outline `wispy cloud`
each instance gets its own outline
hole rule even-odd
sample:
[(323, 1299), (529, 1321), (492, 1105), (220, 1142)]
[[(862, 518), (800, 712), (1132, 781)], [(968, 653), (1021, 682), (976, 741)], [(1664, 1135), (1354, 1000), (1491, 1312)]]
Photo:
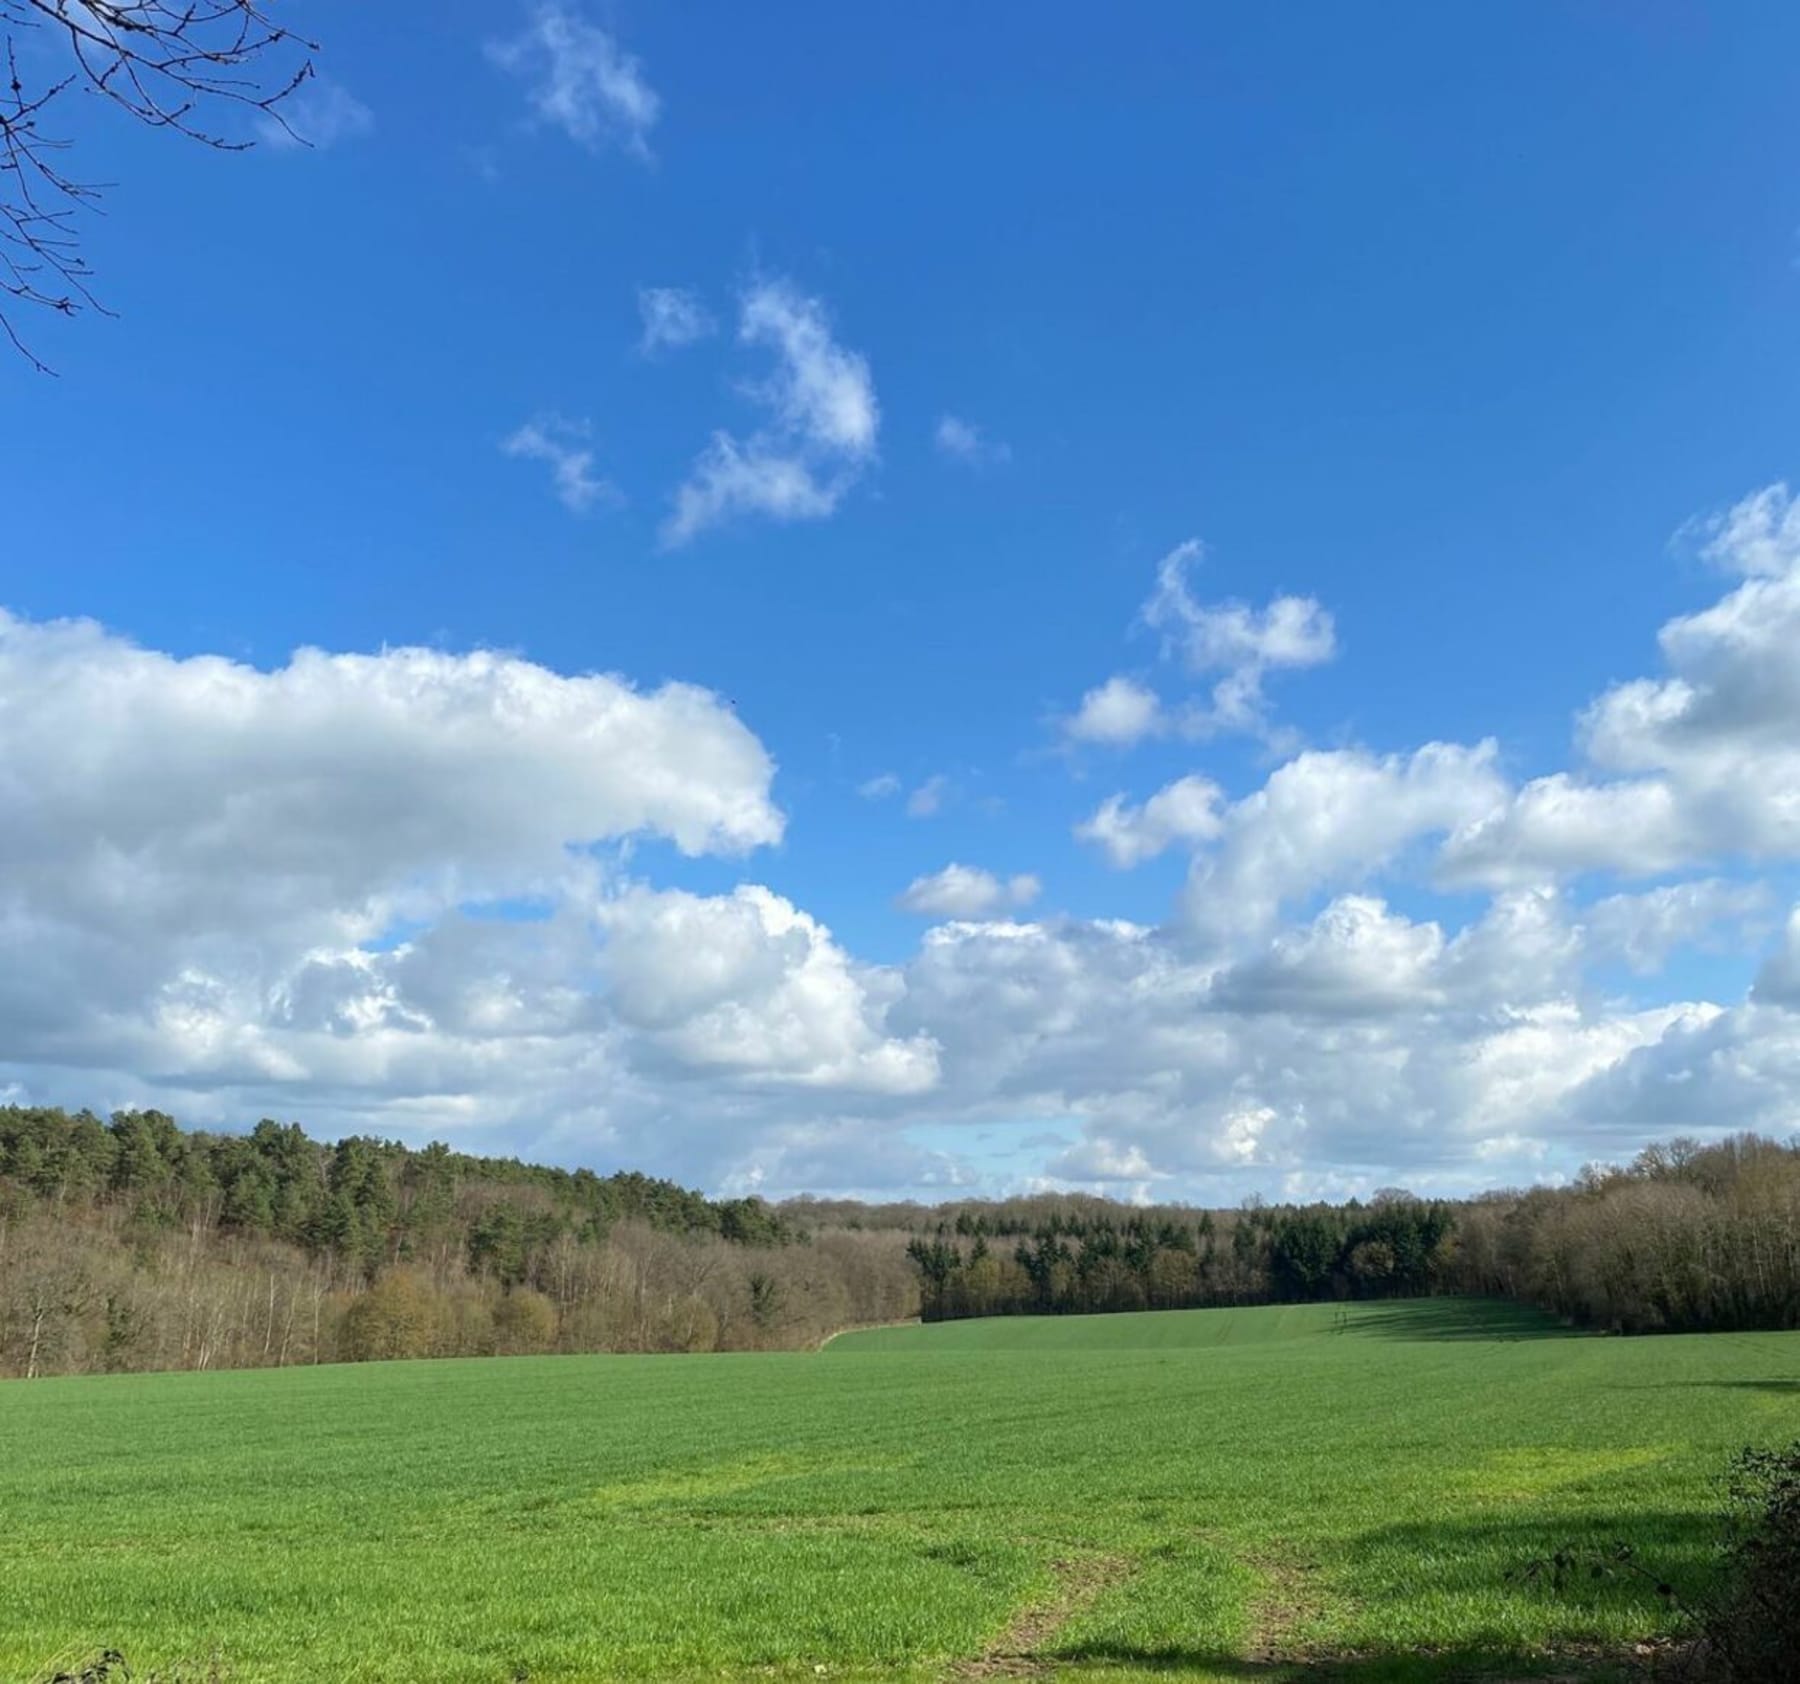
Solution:
[(899, 777), (892, 773), (883, 773), (866, 780), (857, 787), (857, 794), (865, 800), (881, 800), (889, 798), (898, 793), (902, 786)]
[(1142, 610), (1145, 623), (1163, 634), (1165, 655), (1179, 658), (1192, 674), (1223, 673), (1213, 687), (1211, 721), (1217, 728), (1260, 731), (1266, 720), (1263, 680), (1270, 670), (1306, 668), (1329, 661), (1337, 654), (1333, 618), (1315, 598), (1282, 595), (1260, 609), (1235, 601), (1210, 604), (1198, 601), (1189, 584), (1190, 570), (1202, 561), (1205, 549), (1198, 540), (1188, 540), (1169, 553), (1159, 565), (1156, 588)]
[(704, 530), (741, 513), (758, 513), (779, 521), (824, 518), (833, 512), (841, 494), (835, 487), (819, 483), (806, 462), (754, 438), (743, 445), (727, 432), (719, 431), (696, 461), (688, 479), (678, 490), (673, 511), (661, 530), (665, 544), (680, 545)]
[(817, 448), (860, 460), (873, 452), (880, 416), (866, 358), (837, 344), (822, 301), (805, 297), (784, 280), (757, 283), (743, 298), (739, 337), (746, 343), (772, 348), (778, 361), (772, 378), (754, 391), (771, 407), (784, 431)]
[(1057, 721), (1065, 746), (1130, 747), (1150, 737), (1204, 738), (1226, 731), (1248, 732), (1275, 746), (1286, 746), (1286, 734), (1271, 729), (1263, 683), (1272, 671), (1321, 665), (1336, 656), (1335, 624), (1331, 615), (1315, 598), (1281, 594), (1260, 608), (1237, 601), (1203, 602), (1195, 595), (1189, 575), (1205, 556), (1200, 541), (1188, 539), (1159, 562), (1155, 587), (1139, 613), (1142, 624), (1161, 634), (1161, 656), (1195, 676), (1218, 674), (1208, 696), (1167, 703), (1140, 679), (1118, 673), (1086, 692), (1076, 710)]
[(639, 288), (638, 300), (642, 329), (639, 345), (640, 353), (649, 356), (664, 348), (681, 348), (716, 333), (718, 324), (695, 293), (686, 289), (670, 287)]
[(744, 389), (767, 412), (767, 423), (743, 440), (726, 430), (717, 431), (675, 496), (673, 509), (662, 530), (663, 542), (676, 546), (738, 514), (753, 513), (784, 521), (830, 516), (875, 454), (880, 412), (867, 359), (836, 342), (822, 301), (802, 295), (785, 280), (760, 280), (740, 300), (739, 342), (772, 351), (776, 363), (769, 377)]
[(649, 158), (648, 135), (660, 116), (661, 100), (644, 78), (638, 59), (623, 51), (609, 33), (588, 21), (577, 7), (548, 0), (534, 8), (526, 29), (515, 38), (487, 43), (489, 60), (526, 84), (530, 103), (538, 118), (562, 130), (572, 140), (592, 151), (614, 142), (639, 158)]
[(943, 774), (934, 774), (913, 790), (907, 799), (905, 810), (909, 818), (927, 818), (935, 816), (940, 812), (950, 791), (949, 779)]
[(314, 76), (277, 107), (278, 113), (259, 116), (256, 126), (261, 139), (273, 149), (291, 151), (308, 147), (323, 150), (370, 133), (375, 125), (372, 111), (339, 83), (329, 78)]
[(547, 414), (524, 424), (501, 443), (502, 452), (510, 457), (543, 462), (550, 467), (556, 496), (572, 513), (585, 514), (601, 503), (621, 501), (617, 487), (594, 471), (595, 458), (588, 423)]
[(979, 467), (1003, 464), (1011, 459), (1011, 448), (1002, 441), (990, 439), (978, 425), (956, 415), (944, 414), (937, 422), (933, 435), (935, 447), (945, 457), (968, 466)]

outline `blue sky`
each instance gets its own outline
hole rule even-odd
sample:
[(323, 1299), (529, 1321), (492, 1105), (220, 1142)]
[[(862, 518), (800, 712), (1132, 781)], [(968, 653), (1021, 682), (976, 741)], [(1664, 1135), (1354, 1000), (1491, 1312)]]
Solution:
[[(135, 649), (280, 672), (293, 652), (500, 651), (534, 674), (699, 685), (717, 701), (702, 723), (658, 728), (661, 777), (774, 812), (682, 839), (682, 815), (609, 795), (492, 854), (445, 834), (348, 877), (316, 869), (301, 831), (355, 824), (331, 806), (367, 767), (309, 809), (254, 782), (330, 776), (332, 745), (272, 718), (211, 746), (191, 696), (161, 728), (57, 715), (98, 762), (198, 764), (297, 828), (280, 847), (251, 826), (212, 865), (306, 914), (282, 937), (170, 900), (201, 945), (94, 1022), (0, 1022), (0, 1069), (20, 1095), (99, 1104), (151, 1100), (226, 1123), (273, 1110), (324, 1126), (434, 1134), (777, 1190), (1064, 1183), (1195, 1196), (1555, 1175), (1671, 1127), (1783, 1126), (1795, 1105), (1777, 980), (1793, 879), (1785, 760), (1753, 761), (1800, 719), (1752, 709), (1704, 768), (1641, 741), (1596, 767), (1581, 748), (1582, 711), (1634, 680), (1764, 693), (1772, 654), (1729, 635), (1671, 666), (1665, 624), (1775, 588), (1800, 519), (1757, 495), (1800, 472), (1800, 114), (1791, 89), (1800, 22), (1787, 7), (1148, 7), (1132, 10), (435, 6), (429, 15), (313, 0), (293, 16), (324, 48), (294, 121), (325, 144), (221, 156), (77, 111), (82, 170), (116, 185), (82, 232), (114, 319), (20, 321), (58, 378), (0, 364), (9, 542), (0, 569), (23, 684), (53, 655), (80, 691)], [(1179, 779), (1207, 779), (1219, 814), (1282, 774), (1492, 740), (1491, 758), (1389, 841), (1333, 843), (1253, 929), (1205, 911), (1207, 860), (1292, 850), (1294, 815), (1241, 842), (1199, 820), (1128, 870), (1081, 828), (1112, 795), (1142, 838), (1143, 804)], [(567, 918), (593, 943), (540, 983), (588, 1001), (548, 1071), (502, 1103), (489, 1090), (509, 1055), (386, 977), (368, 1002), (271, 1051), (270, 1004), (326, 949), (357, 970), (422, 931)], [(705, 1027), (633, 1001), (616, 908), (700, 907), (667, 963), (705, 966), (747, 884), (827, 929), (857, 1047), (781, 1058), (720, 1049), (718, 1012), (773, 1045), (794, 1001), (707, 994)], [(1245, 990), (1339, 945), (1407, 952), (1425, 928), (1451, 945), (1529, 888), (1577, 944), (1541, 975), (1386, 992), (1361, 977), (1348, 1018)], [(1682, 807), (1678, 842), (1638, 848), (1644, 809), (1599, 823), (1619, 847), (1527, 845), (1500, 810), (1562, 771), (1587, 784), (1668, 779), (1697, 814), (1753, 784), (1767, 804), (1721, 837)], [(1580, 1025), (1565, 1082), (1535, 1101), (1467, 1088), (1504, 1025), (1560, 1010)], [(802, 507), (727, 507), (672, 535), (671, 512), (721, 431), (739, 454), (804, 475)], [(957, 920), (1038, 931), (1080, 1005), (983, 958), (933, 993), (931, 930)], [(1331, 1108), (1329, 1062), (1346, 1020), (1380, 1067), (1456, 1064), (1456, 1081)], [(67, 943), (71, 979), (122, 931), (50, 909), (58, 884), (15, 863), (13, 914), (35, 940)], [(13, 739), (13, 779), (38, 814), (40, 861), (95, 844), (90, 790), (60, 806), (31, 784), (34, 744)], [(1155, 933), (1158, 971), (1097, 982), (1071, 954), (1119, 919)], [(1159, 705), (1156, 728), (1080, 740), (1082, 697), (1114, 677)], [(173, 814), (106, 847), (149, 875), (191, 858), (202, 824)], [(1150, 990), (1169, 1007), (1108, 1079), (1083, 1036)], [(1653, 965), (1625, 937), (1670, 906), (1591, 907), (1707, 883)], [(1731, 1078), (1707, 1121), (1640, 1098), (1701, 1067)], [(645, 350), (646, 291), (676, 289), (704, 335)], [(218, 1015), (203, 1055), (170, 1028), (169, 1000), (203, 979)], [(339, 1056), (404, 1020), (431, 1073)], [(1285, 598), (1315, 615), (1310, 654), (1274, 642), (1268, 606)], [(420, 718), (424, 759), (456, 782), (457, 731)], [(904, 894), (954, 861), (996, 880), (957, 892)], [(48, 624), (90, 618), (107, 636), (45, 654)], [(580, 726), (542, 752), (549, 781), (584, 763)], [(1643, 1013), (1684, 1005), (1725, 1013), (1681, 1037)], [(575, 893), (542, 863), (559, 849), (602, 874)], [(1191, 540), (1174, 611), (1158, 567)], [(963, 1051), (942, 1010), (990, 1032)], [(1281, 1072), (1324, 1059), (1304, 1095)], [(741, 730), (775, 769), (740, 766)]]

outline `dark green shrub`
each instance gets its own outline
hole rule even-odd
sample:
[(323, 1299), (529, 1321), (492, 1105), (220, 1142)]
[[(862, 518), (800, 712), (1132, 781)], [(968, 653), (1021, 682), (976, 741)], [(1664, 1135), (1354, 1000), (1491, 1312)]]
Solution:
[(1726, 1584), (1706, 1621), (1706, 1650), (1714, 1675), (1733, 1684), (1793, 1684), (1800, 1679), (1800, 1439), (1778, 1449), (1746, 1449), (1734, 1460), (1727, 1484)]

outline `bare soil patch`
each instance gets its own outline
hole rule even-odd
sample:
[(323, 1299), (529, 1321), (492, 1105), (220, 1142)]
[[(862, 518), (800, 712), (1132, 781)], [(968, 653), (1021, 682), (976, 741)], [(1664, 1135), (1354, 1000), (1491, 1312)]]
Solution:
[(1021, 1610), (980, 1655), (955, 1663), (944, 1675), (947, 1680), (1043, 1677), (1051, 1672), (1056, 1662), (1047, 1651), (1056, 1636), (1070, 1620), (1094, 1602), (1104, 1591), (1123, 1580), (1130, 1573), (1130, 1563), (1117, 1557), (1087, 1556), (1056, 1559), (1050, 1564), (1057, 1583), (1052, 1597)]

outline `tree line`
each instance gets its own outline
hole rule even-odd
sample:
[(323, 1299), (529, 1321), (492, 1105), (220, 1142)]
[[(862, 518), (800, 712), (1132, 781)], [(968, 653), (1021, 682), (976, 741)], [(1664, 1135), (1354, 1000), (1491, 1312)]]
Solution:
[(1789, 1329), (1800, 1327), (1800, 1136), (1784, 1144), (1748, 1133), (1709, 1145), (1682, 1139), (1645, 1148), (1629, 1166), (1592, 1166), (1568, 1189), (1485, 1195), (1459, 1206), (1454, 1282), (1458, 1290), (1506, 1296), (1533, 1303), (1582, 1325), (1623, 1332)]
[(898, 1234), (840, 1234), (827, 1225), (795, 1222), (761, 1199), (718, 1199), (631, 1171), (605, 1176), (359, 1137), (322, 1144), (295, 1125), (263, 1120), (245, 1135), (188, 1131), (160, 1111), (121, 1111), (105, 1121), (89, 1112), (0, 1107), (0, 1374), (274, 1365), (369, 1358), (597, 1350), (660, 1351), (768, 1348), (806, 1344), (841, 1326), (915, 1313), (916, 1291)]
[(1623, 1332), (1800, 1327), (1800, 1147), (1745, 1135), (1707, 1146), (1680, 1140), (1646, 1149), (1629, 1166), (1586, 1169), (1573, 1185), (1431, 1201), (1395, 1188), (1343, 1204), (1129, 1207), (1087, 1194), (1051, 1194), (930, 1206), (813, 1199), (719, 1199), (632, 1171), (604, 1175), (359, 1137), (326, 1143), (268, 1119), (241, 1135), (187, 1130), (159, 1111), (86, 1112), (0, 1106), (0, 1374), (274, 1365), (372, 1358), (583, 1351), (793, 1349), (845, 1326), (912, 1317), (1077, 1313), (1452, 1293), (1510, 1297), (1594, 1328)]
[[(1800, 1328), (1800, 1138), (1785, 1144), (1746, 1133), (1709, 1145), (1683, 1139), (1647, 1147), (1627, 1166), (1590, 1166), (1568, 1187), (1493, 1192), (1458, 1201), (1422, 1200), (1396, 1188), (1341, 1205), (1261, 1205), (1216, 1212), (1173, 1206), (1136, 1210), (1051, 1195), (919, 1212), (909, 1244), (925, 1319), (1028, 1313), (1049, 1314), (1449, 1294), (1503, 1297), (1541, 1307), (1575, 1324), (1621, 1333)], [(869, 1211), (877, 1226), (903, 1219), (908, 1206)]]
[(1451, 1206), (1389, 1191), (1364, 1205), (1250, 1206), (1235, 1212), (1182, 1210), (1053, 1212), (1022, 1229), (1012, 1212), (963, 1211), (909, 1242), (908, 1253), (919, 1273), (924, 1319), (1019, 1313), (1057, 1314), (1304, 1301), (1341, 1297), (1415, 1296), (1438, 1289), (1448, 1258), (1456, 1218)]

